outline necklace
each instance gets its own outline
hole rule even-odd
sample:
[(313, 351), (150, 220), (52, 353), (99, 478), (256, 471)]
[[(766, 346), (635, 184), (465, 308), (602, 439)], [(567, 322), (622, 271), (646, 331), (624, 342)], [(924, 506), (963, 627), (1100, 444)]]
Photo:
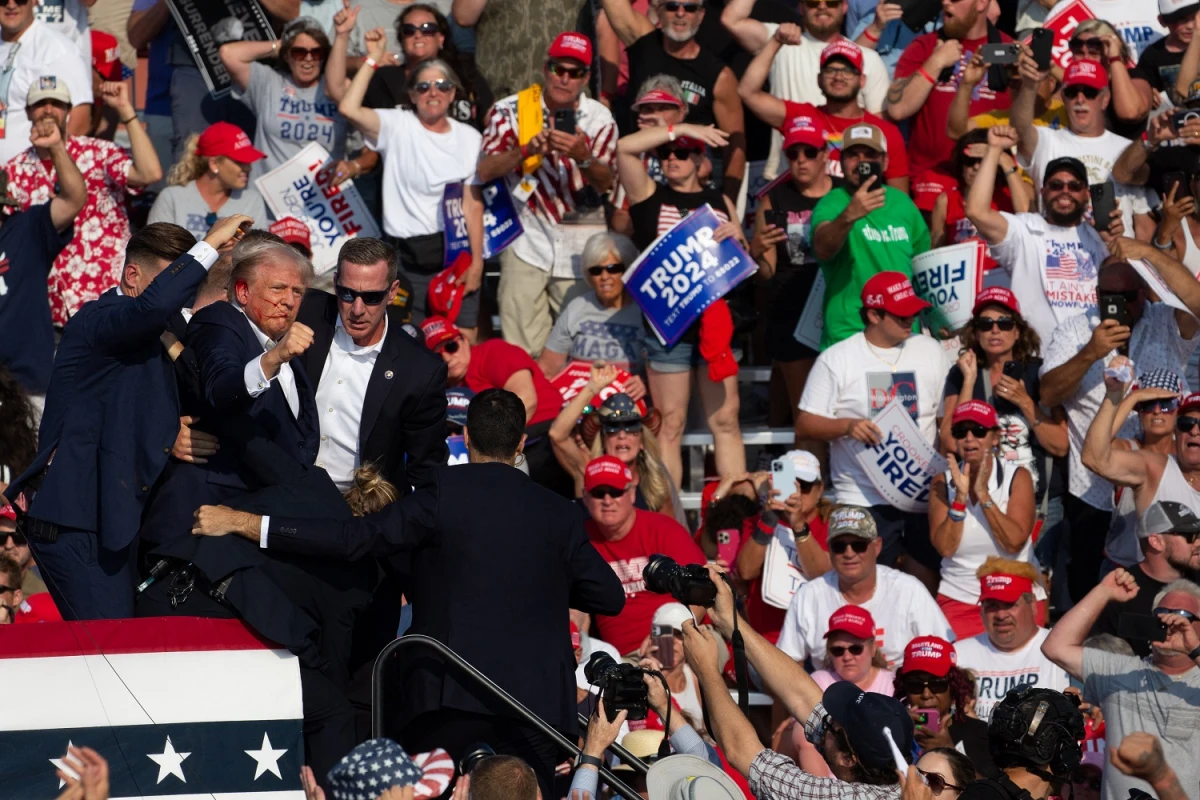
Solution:
[(896, 357), (894, 361), (889, 361), (885, 359), (875, 347), (868, 341), (864, 335), (864, 342), (878, 361), (888, 366), (892, 372), (896, 372), (899, 359), (902, 355), (903, 343), (896, 348), (901, 351)]

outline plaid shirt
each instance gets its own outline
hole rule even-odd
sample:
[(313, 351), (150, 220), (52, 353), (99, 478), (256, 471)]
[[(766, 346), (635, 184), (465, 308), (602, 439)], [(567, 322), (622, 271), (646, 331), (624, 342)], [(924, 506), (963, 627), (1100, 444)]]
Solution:
[[(748, 777), (751, 790), (758, 800), (779, 800), (799, 798), (806, 800), (901, 800), (901, 787), (899, 783), (884, 786), (844, 782), (834, 778), (817, 777), (805, 772), (790, 759), (768, 748), (761, 751), (751, 763)], [(805, 738), (818, 747), (827, 714), (822, 704), (818, 703), (805, 722)]]

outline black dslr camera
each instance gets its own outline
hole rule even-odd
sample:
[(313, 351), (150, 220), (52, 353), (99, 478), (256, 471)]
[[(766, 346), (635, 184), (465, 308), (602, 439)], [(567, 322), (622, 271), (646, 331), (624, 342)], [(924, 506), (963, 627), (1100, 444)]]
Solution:
[(584, 667), (585, 677), (589, 683), (599, 687), (608, 720), (613, 721), (621, 710), (627, 710), (629, 720), (640, 720), (646, 718), (648, 711), (648, 689), (643, 679), (646, 670), (628, 663), (618, 663), (609, 655), (603, 651), (594, 653)]
[(651, 555), (643, 573), (646, 587), (649, 591), (660, 594), (669, 594), (682, 604), (709, 607), (714, 605), (716, 594), (716, 587), (704, 565), (697, 564), (682, 566), (669, 557), (659, 554)]

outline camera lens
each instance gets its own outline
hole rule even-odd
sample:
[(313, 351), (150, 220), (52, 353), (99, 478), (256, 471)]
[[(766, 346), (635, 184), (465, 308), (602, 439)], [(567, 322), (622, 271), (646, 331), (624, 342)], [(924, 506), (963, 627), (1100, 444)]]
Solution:
[(602, 651), (594, 652), (584, 667), (584, 675), (589, 684), (595, 684), (601, 681), (609, 671), (617, 666), (615, 660), (608, 654)]
[(466, 775), (470, 774), (480, 761), (487, 757), (494, 756), (495, 752), (491, 746), (484, 742), (477, 742), (469, 747), (458, 763), (458, 767), (460, 775)]
[(650, 556), (647, 564), (643, 571), (643, 577), (648, 591), (660, 594), (667, 594), (671, 592), (671, 579), (680, 569), (679, 565), (671, 558), (660, 554)]

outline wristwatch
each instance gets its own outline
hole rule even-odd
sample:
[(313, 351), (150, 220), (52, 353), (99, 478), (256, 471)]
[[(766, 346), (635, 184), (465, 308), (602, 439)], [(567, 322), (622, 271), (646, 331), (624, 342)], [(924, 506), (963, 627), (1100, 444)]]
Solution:
[(794, 539), (795, 543), (800, 544), (808, 541), (812, 536), (811, 530), (806, 522), (801, 529), (793, 531)]
[(1200, 646), (1198, 646), (1188, 653), (1188, 658), (1193, 661), (1200, 659)]
[(583, 754), (581, 753), (577, 762), (577, 766), (591, 766), (598, 769), (601, 767), (603, 762), (598, 758), (594, 756)]

